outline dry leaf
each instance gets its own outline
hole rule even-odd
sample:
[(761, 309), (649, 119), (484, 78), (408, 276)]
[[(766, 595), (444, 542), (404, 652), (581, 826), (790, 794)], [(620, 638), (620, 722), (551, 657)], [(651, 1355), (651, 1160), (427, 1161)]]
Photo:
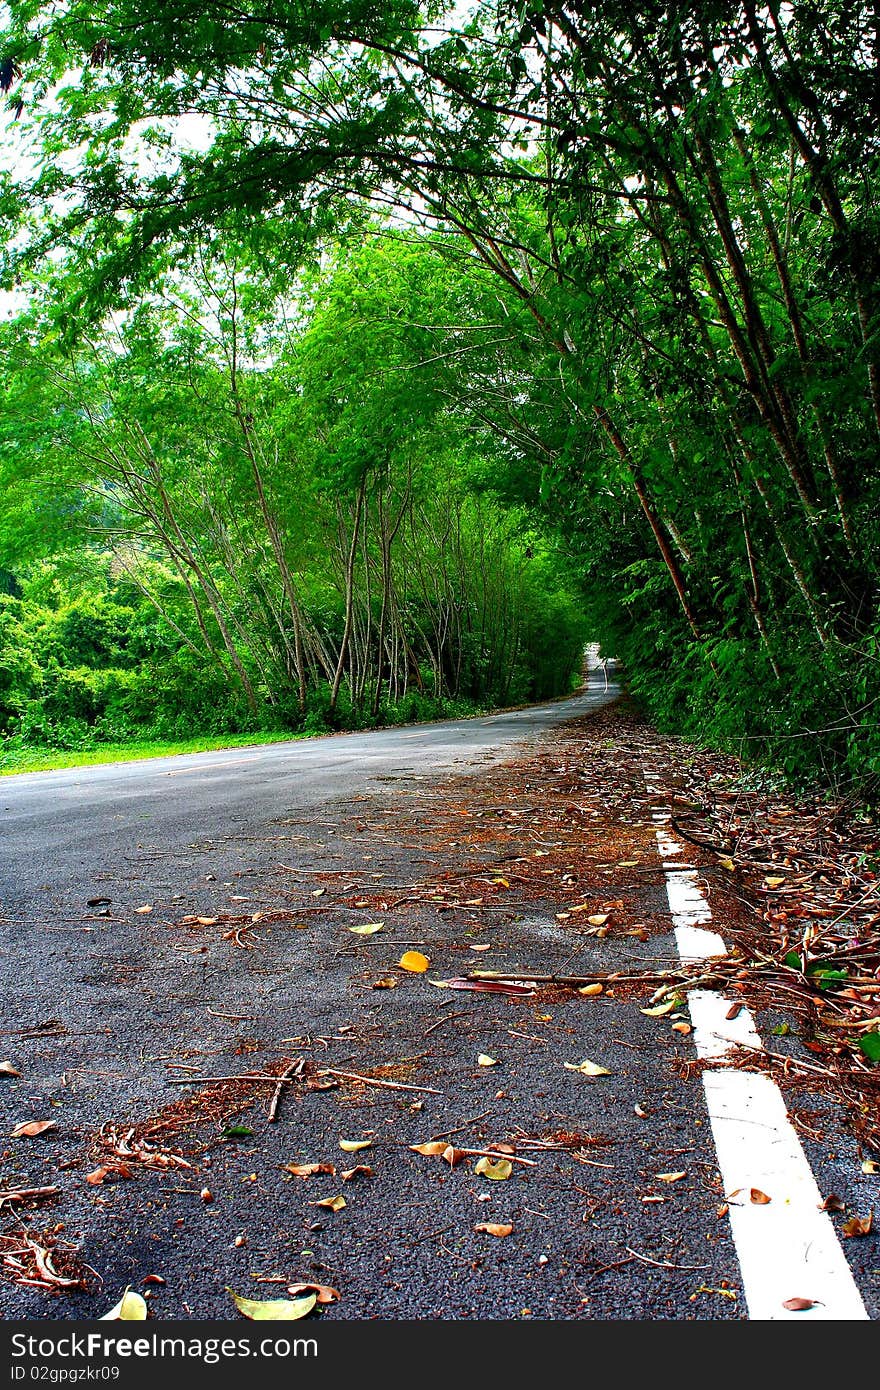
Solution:
[(481, 943), (479, 944), (471, 944), (470, 949), (477, 952), (483, 952), (491, 949), (491, 943)]
[(368, 1148), (372, 1146), (372, 1140), (352, 1141), (340, 1139), (339, 1146), (344, 1152), (353, 1153)]
[(315, 1174), (322, 1173), (327, 1173), (331, 1175), (335, 1175), (336, 1170), (333, 1164), (325, 1162), (302, 1164), (287, 1164), (282, 1166), (284, 1170), (298, 1177), (307, 1178)]
[(880, 1174), (880, 1161), (873, 1159), (865, 1159), (861, 1165), (861, 1171), (867, 1175), (876, 1175)]
[(144, 1277), (142, 1283), (146, 1285), (154, 1285), (165, 1286), (167, 1282), (163, 1276), (153, 1273), (151, 1273)]
[(644, 1119), (648, 1117), (648, 1112), (641, 1104), (637, 1103), (634, 1107), (634, 1112), (639, 1118)]
[(617, 867), (622, 868), (636, 867), (640, 861), (635, 860), (633, 861), (622, 861), (618, 862)]
[(455, 1167), (467, 1156), (466, 1152), (455, 1148), (452, 1144), (447, 1144), (443, 1149), (441, 1156), (451, 1167)]
[(476, 1232), (484, 1232), (496, 1237), (502, 1238), (507, 1236), (513, 1232), (513, 1225), (506, 1223), (502, 1224), (494, 1223), (477, 1223), (474, 1228)]
[(312, 891), (311, 896), (318, 897), (325, 895), (327, 889), (323, 888), (321, 888)]
[(196, 922), (201, 925), (207, 926), (217, 924), (218, 918), (216, 917), (196, 917)]
[(498, 1065), (498, 1061), (487, 1054), (480, 1054), (477, 1060), (479, 1065), (485, 1067), (490, 1067)]
[(484, 1156), (478, 1159), (474, 1169), (475, 1173), (482, 1175), (493, 1180), (506, 1180), (512, 1175), (513, 1167), (509, 1160), (503, 1159), (496, 1162)]
[(782, 1306), (789, 1311), (802, 1311), (810, 1309), (816, 1306), (816, 1301), (799, 1297), (795, 1297), (784, 1301)]
[(412, 973), (424, 973), (428, 969), (430, 962), (428, 958), (420, 952), (416, 951), (406, 951), (398, 962), (399, 968)]
[(384, 928), (385, 923), (376, 923), (372, 924), (357, 925), (349, 927), (350, 932), (361, 935), (368, 936), (372, 935), (380, 931)]
[(373, 1171), (371, 1166), (360, 1164), (349, 1170), (342, 1170), (341, 1175), (342, 1181), (349, 1181), (360, 1175), (367, 1177), (372, 1176)]
[(597, 996), (603, 993), (604, 986), (600, 983), (592, 983), (579, 989), (578, 993), (584, 996)]
[(14, 1077), (20, 1077), (22, 1074), (10, 1061), (2, 1061), (0, 1064), (0, 1075), (4, 1075)]
[(585, 1059), (582, 1063), (578, 1064), (564, 1063), (564, 1067), (590, 1077), (595, 1077), (612, 1074), (609, 1070), (587, 1059)]
[(147, 904), (135, 909), (136, 914), (147, 914), (153, 912), (153, 905)]
[(721, 866), (730, 872), (735, 872), (736, 868), (736, 864), (730, 857), (718, 855), (718, 861)]
[(86, 1175), (86, 1182), (92, 1185), (102, 1185), (108, 1178), (123, 1178), (127, 1179), (132, 1177), (131, 1169), (125, 1163), (118, 1163), (99, 1167)]
[(342, 1210), (347, 1204), (345, 1199), (341, 1194), (333, 1197), (320, 1200), (311, 1205), (327, 1208), (335, 1212)]
[(409, 1146), (410, 1149), (424, 1156), (441, 1156), (445, 1151), (448, 1146), (445, 1141), (432, 1141), (421, 1144)]
[(651, 1017), (659, 1017), (671, 1013), (678, 1005), (680, 1001), (674, 997), (672, 999), (653, 1007), (640, 1009), (641, 1014)]
[(819, 1210), (841, 1212), (845, 1210), (845, 1204), (841, 1198), (835, 1194), (829, 1194), (819, 1205)]
[(751, 1203), (760, 1205), (769, 1204), (772, 1198), (758, 1188), (751, 1188), (750, 1193), (750, 1199)]
[(658, 1195), (645, 1195), (640, 1198), (641, 1202), (645, 1204), (662, 1204), (666, 1202), (666, 1198)]
[(303, 1282), (289, 1285), (287, 1289), (288, 1294), (295, 1298), (305, 1293), (314, 1293), (318, 1304), (329, 1304), (340, 1299), (341, 1295), (338, 1290), (332, 1287), (316, 1283)]
[(600, 927), (604, 925), (607, 922), (609, 914), (603, 913), (590, 915), (587, 920), (591, 926)]
[(284, 1299), (264, 1301), (253, 1300), (239, 1295), (227, 1286), (227, 1290), (239, 1311), (249, 1320), (297, 1320), (307, 1315), (314, 1307), (317, 1301), (317, 1295), (311, 1292), (293, 1300)]
[(16, 1125), (11, 1133), (11, 1137), (15, 1138), (20, 1137), (35, 1137), (50, 1130), (58, 1129), (55, 1121), (51, 1120), (42, 1120), (40, 1121), (24, 1122)]
[(779, 887), (784, 884), (786, 880), (784, 876), (767, 876), (764, 881), (767, 888), (774, 889)]
[(684, 1179), (687, 1175), (686, 1171), (680, 1171), (676, 1172), (660, 1173), (655, 1175), (656, 1179), (671, 1184)]
[(745, 1007), (744, 1003), (740, 1001), (732, 1004), (725, 1015), (725, 1019), (729, 1021), (736, 1019), (744, 1008)]
[(683, 1021), (672, 1022), (672, 1030), (684, 1035), (688, 1035), (693, 1031), (691, 1025)]
[(398, 981), (395, 977), (381, 977), (372, 983), (372, 989), (389, 989), (397, 987)]
[(98, 1320), (147, 1320), (147, 1304), (141, 1295), (127, 1287), (118, 1303)]
[(870, 1235), (873, 1228), (873, 1222), (874, 1212), (872, 1208), (867, 1217), (853, 1216), (843, 1223), (841, 1229), (844, 1237), (860, 1237)]

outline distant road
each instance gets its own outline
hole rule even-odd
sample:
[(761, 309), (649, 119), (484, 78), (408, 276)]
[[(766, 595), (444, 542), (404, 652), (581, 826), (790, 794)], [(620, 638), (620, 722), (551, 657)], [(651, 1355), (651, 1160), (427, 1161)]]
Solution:
[(281, 743), (10, 776), (0, 779), (0, 910), (15, 916), (36, 891), (68, 892), (93, 881), (96, 873), (111, 867), (139, 841), (174, 852), (197, 838), (205, 840), (361, 792), (377, 778), (394, 774), (441, 773), (504, 757), (506, 747), (610, 702), (620, 690), (598, 670), (585, 694), (480, 718), (406, 726)]

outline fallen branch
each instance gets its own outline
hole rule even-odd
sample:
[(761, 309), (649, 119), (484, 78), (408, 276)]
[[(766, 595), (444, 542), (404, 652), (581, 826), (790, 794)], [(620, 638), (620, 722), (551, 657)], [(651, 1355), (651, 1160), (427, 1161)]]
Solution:
[(438, 1089), (368, 1077), (362, 1075), (334, 1069), (323, 1069), (316, 1074), (320, 1076), (329, 1075), (354, 1080), (369, 1085), (399, 1090), (404, 1090), (434, 1094), (443, 1094)]
[(278, 1079), (277, 1085), (269, 1104), (268, 1113), (268, 1122), (274, 1122), (277, 1117), (277, 1110), (283, 1091), (284, 1085), (294, 1078), (301, 1075), (304, 1067), (304, 1059), (300, 1057), (291, 1062)]
[(13, 1202), (31, 1200), (39, 1200), (55, 1196), (60, 1194), (61, 1189), (56, 1186), (44, 1186), (32, 1188), (16, 1188), (0, 1190), (0, 1206), (5, 1202)]

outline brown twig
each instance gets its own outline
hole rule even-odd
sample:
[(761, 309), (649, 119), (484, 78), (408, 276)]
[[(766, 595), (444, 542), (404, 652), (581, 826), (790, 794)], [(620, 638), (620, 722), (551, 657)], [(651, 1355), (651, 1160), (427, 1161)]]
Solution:
[(13, 1202), (31, 1200), (39, 1200), (59, 1195), (61, 1189), (56, 1186), (43, 1186), (32, 1188), (16, 1188), (0, 1190), (0, 1205), (5, 1202)]
[(362, 1075), (334, 1069), (322, 1069), (317, 1075), (330, 1075), (361, 1082), (365, 1084), (392, 1089), (405, 1090), (435, 1094), (443, 1094), (437, 1088), (425, 1087), (404, 1083), (394, 1082), (382, 1079), (367, 1077)]
[(276, 1122), (277, 1112), (284, 1087), (293, 1077), (301, 1075), (304, 1067), (304, 1059), (300, 1057), (293, 1060), (278, 1078), (278, 1082), (269, 1104), (267, 1118), (269, 1122)]

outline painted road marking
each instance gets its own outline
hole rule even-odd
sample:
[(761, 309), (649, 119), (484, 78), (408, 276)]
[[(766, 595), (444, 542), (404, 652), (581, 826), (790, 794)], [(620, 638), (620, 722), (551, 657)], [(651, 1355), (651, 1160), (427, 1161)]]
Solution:
[[(727, 1068), (703, 1072), (703, 1084), (749, 1316), (752, 1320), (865, 1320), (869, 1318), (827, 1211), (820, 1211), (821, 1195), (779, 1090), (769, 1076)], [(653, 812), (658, 849), (664, 864), (668, 902), (681, 961), (691, 963), (729, 954), (722, 936), (706, 926), (713, 918), (696, 870), (676, 863), (684, 848), (667, 831), (669, 813)], [(687, 999), (697, 1054), (702, 1060), (722, 1062), (737, 1045), (764, 1050), (749, 1010), (743, 1008), (735, 1019), (725, 1018), (732, 1002), (715, 990), (691, 990)], [(812, 1309), (791, 1312), (782, 1305), (791, 1298), (815, 1300)], [(751, 1190), (756, 1188), (771, 1198), (769, 1204), (751, 1202)]]

